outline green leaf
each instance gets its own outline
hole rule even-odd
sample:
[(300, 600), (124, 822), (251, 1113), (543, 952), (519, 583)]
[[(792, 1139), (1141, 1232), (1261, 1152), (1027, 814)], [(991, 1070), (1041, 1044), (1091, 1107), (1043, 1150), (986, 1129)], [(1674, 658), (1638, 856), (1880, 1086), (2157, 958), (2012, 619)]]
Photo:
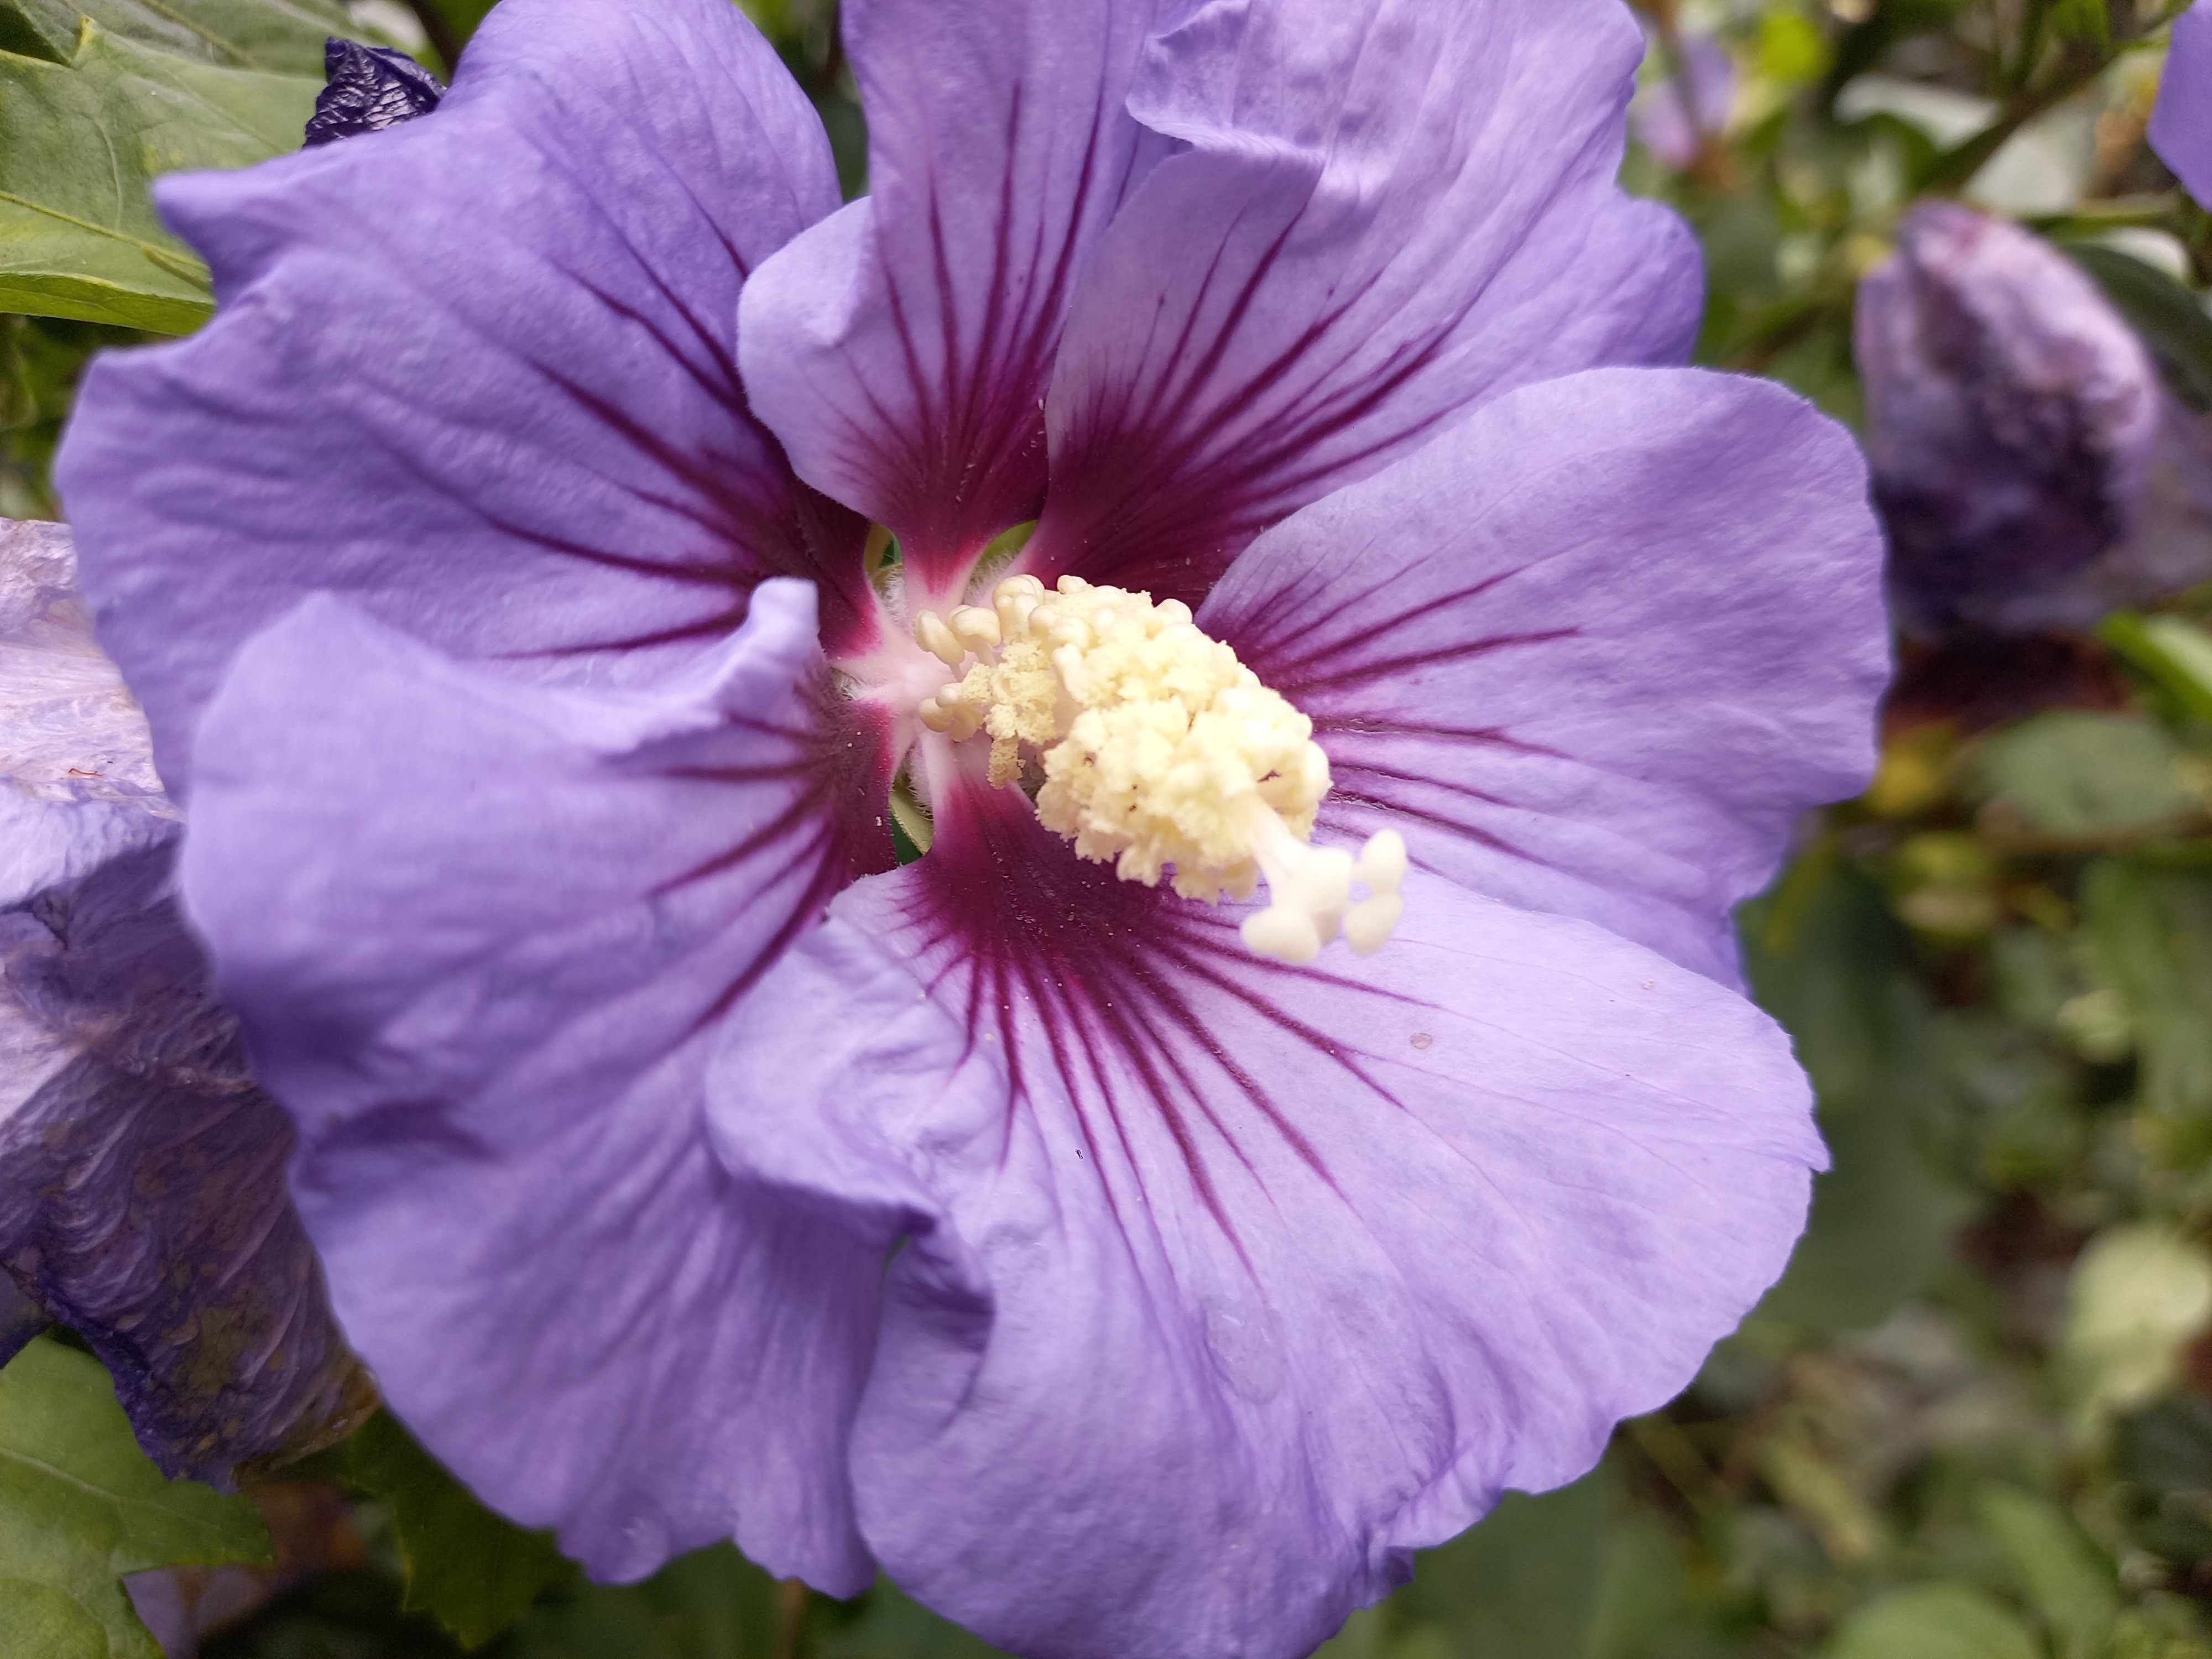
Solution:
[(82, 19), (88, 18), (107, 33), (210, 64), (321, 79), (325, 40), (331, 35), (359, 36), (363, 31), (334, 0), (0, 0), (0, 48), (66, 64), (74, 55)]
[(2137, 1099), (2168, 1163), (2179, 1166), (2212, 1153), (2212, 1024), (2203, 1012), (2212, 1006), (2212, 880), (2186, 873), (2153, 871), (2113, 859), (2093, 865), (2081, 883), (2081, 904), (2100, 969), (2126, 1005), (2139, 1056)]
[(2075, 1259), (2069, 1275), (2066, 1318), (2059, 1345), (2057, 1376), (2087, 1421), (2108, 1410), (2137, 1407), (2179, 1378), (2190, 1346), (2212, 1324), (2212, 1256), (2196, 1243), (2160, 1224), (2136, 1223), (2104, 1229)]
[(147, 191), (155, 176), (179, 169), (244, 166), (296, 148), (320, 82), (315, 79), (210, 66), (117, 37), (88, 22), (69, 64), (0, 52), (0, 310), (64, 317), (173, 333), (195, 328), (213, 309), (205, 268), (158, 221)]
[[(464, 44), (492, 8), (495, 0), (429, 0), (430, 9), (438, 15)], [(757, 8), (748, 5), (744, 8), (757, 20)], [(781, 9), (788, 10), (787, 0)]]
[(2113, 1568), (2066, 1515), (2048, 1501), (2016, 1486), (1992, 1482), (1977, 1492), (1975, 1509), (1984, 1531), (1998, 1544), (2012, 1566), (2020, 1589), (2045, 1618), (2057, 1638), (2060, 1659), (2091, 1659), (2108, 1638), (2121, 1607)]
[(1407, 1614), (1442, 1632), (1457, 1659), (1585, 1659), (1597, 1609), (1595, 1592), (1605, 1567), (1607, 1476), (1601, 1471), (1563, 1489), (1539, 1496), (1508, 1492), (1489, 1516), (1460, 1537), (1419, 1556), (1413, 1583), (1400, 1595)]
[(1644, 1514), (1614, 1522), (1608, 1528), (1603, 1570), (1595, 1589), (1591, 1626), (1585, 1649), (1587, 1659), (1650, 1659), (1656, 1638), (1681, 1611), (1686, 1591), (1680, 1562), (1668, 1528), (1655, 1516)]
[(2212, 635), (2182, 617), (2164, 614), (2144, 616), (2122, 611), (2106, 617), (2097, 630), (2101, 639), (2157, 681), (2196, 718), (2212, 722)]
[(1829, 59), (1828, 42), (1820, 27), (1796, 9), (1773, 9), (1761, 15), (1756, 41), (1756, 70), (1762, 78), (1787, 87), (1814, 81), (1826, 72)]
[(2181, 780), (2179, 749), (2162, 730), (2137, 717), (2059, 709), (2042, 714), (1990, 740), (1977, 757), (1978, 781), (1994, 802), (2034, 831), (2057, 836), (2097, 835), (2138, 828), (2194, 813), (2203, 804)]
[(347, 1477), (362, 1489), (389, 1501), (405, 1577), (404, 1610), (429, 1613), (467, 1646), (477, 1647), (514, 1624), (546, 1588), (574, 1571), (549, 1534), (521, 1529), (485, 1507), (413, 1439), (389, 1413), (379, 1413), (345, 1443)]
[(1822, 1659), (2041, 1659), (2037, 1643), (2022, 1622), (1996, 1598), (1962, 1583), (1938, 1583), (1912, 1586), (1887, 1594), (1852, 1615), (1822, 1650)]
[(2050, 13), (2053, 30), (2062, 38), (2087, 42), (2102, 50), (2111, 45), (2111, 24), (2107, 0), (2055, 0)]
[(970, 1632), (917, 1603), (884, 1577), (866, 1593), (859, 1619), (829, 1635), (816, 1646), (821, 1659), (1003, 1659), (999, 1651)]
[(2114, 1443), (2116, 1473), (2135, 1490), (2131, 1528), (2139, 1542), (2171, 1562), (2191, 1565), (2212, 1561), (2212, 1401), (2195, 1394), (2178, 1392), (2117, 1423)]
[[(725, 1543), (681, 1556), (643, 1583), (617, 1587), (578, 1583), (542, 1601), (501, 1645), (498, 1659), (775, 1659), (788, 1651), (781, 1638), (784, 1587)], [(884, 1659), (908, 1659), (925, 1650), (902, 1647), (891, 1650)], [(874, 1650), (840, 1647), (839, 1653)], [(967, 1651), (987, 1654), (979, 1643)], [(869, 1592), (870, 1607), (881, 1590)]]
[(271, 1559), (266, 1530), (251, 1503), (189, 1481), (167, 1481), (137, 1446), (105, 1370), (94, 1360), (43, 1337), (32, 1341), (0, 1373), (0, 1659), (160, 1659), (160, 1650), (131, 1609), (118, 1577), (166, 1565), (266, 1562)]
[(1915, 1122), (1931, 1109), (1934, 1069), (1925, 1000), (1911, 973), (1907, 944), (1888, 915), (1881, 890), (1860, 876), (1809, 866), (1741, 913), (1746, 970), (1756, 999), (1785, 1026), (1820, 1098), (1820, 1126), (1834, 1164), (1816, 1182), (1811, 1220), (1785, 1274), (1757, 1310), (1763, 1318), (1826, 1330), (1875, 1324), (1920, 1286), (1948, 1254), (1950, 1237), (1969, 1202), (1936, 1176), (1916, 1146)]

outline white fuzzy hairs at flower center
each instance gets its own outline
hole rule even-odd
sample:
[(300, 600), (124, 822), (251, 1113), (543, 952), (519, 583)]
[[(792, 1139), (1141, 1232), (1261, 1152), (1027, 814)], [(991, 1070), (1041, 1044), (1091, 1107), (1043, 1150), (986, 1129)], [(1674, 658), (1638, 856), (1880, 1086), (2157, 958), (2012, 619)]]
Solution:
[(1187, 605), (1063, 575), (1054, 592), (1032, 575), (1013, 575), (996, 584), (991, 605), (919, 613), (912, 628), (916, 642), (960, 676), (920, 703), (922, 725), (959, 743), (988, 733), (993, 785), (1013, 782), (1033, 758), (1042, 776), (1034, 801), (1040, 823), (1073, 842), (1079, 857), (1113, 864), (1118, 878), (1156, 886), (1171, 866), (1177, 894), (1207, 902), (1249, 897), (1264, 877), (1271, 902), (1242, 923), (1242, 939), (1254, 953), (1297, 965), (1310, 962), (1340, 932), (1355, 952), (1370, 955), (1386, 943), (1402, 913), (1407, 848), (1395, 830), (1370, 837), (1356, 860), (1346, 849), (1310, 845), (1316, 809), (1331, 785), (1327, 756), (1311, 738), (1312, 721), (1194, 624)]

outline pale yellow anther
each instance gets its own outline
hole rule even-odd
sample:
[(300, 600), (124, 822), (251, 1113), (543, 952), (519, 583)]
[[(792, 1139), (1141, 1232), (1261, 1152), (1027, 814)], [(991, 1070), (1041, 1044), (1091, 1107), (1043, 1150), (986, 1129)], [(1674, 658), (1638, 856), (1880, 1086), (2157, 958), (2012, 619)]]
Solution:
[(915, 616), (913, 625), (913, 636), (921, 647), (950, 667), (958, 667), (968, 653), (968, 648), (936, 612), (924, 610)]
[(1047, 592), (1041, 580), (1032, 576), (1015, 576), (1001, 581), (994, 591), (993, 609), (999, 622), (1002, 640), (1011, 640), (1022, 632), (1029, 618)]
[(999, 617), (994, 611), (976, 606), (962, 606), (953, 611), (948, 620), (950, 630), (967, 650), (980, 653), (999, 645), (1002, 637)]
[(1359, 853), (1309, 844), (1316, 809), (1331, 785), (1326, 754), (1311, 739), (1311, 721), (1243, 665), (1231, 647), (1198, 629), (1186, 605), (1063, 577), (1054, 592), (1027, 574), (998, 583), (989, 608), (961, 606), (947, 623), (927, 611), (915, 620), (915, 640), (952, 668), (978, 659), (920, 706), (921, 723), (960, 742), (982, 731), (991, 736), (990, 781), (1002, 785), (1030, 775), (1039, 821), (1072, 842), (1079, 857), (1113, 864), (1119, 877), (1154, 885), (1166, 878), (1184, 897), (1247, 899), (1266, 880), (1271, 902), (1240, 927), (1249, 949), (1286, 963), (1307, 963), (1340, 933), (1363, 955), (1381, 946), (1403, 911), (1397, 889), (1406, 867), (1405, 845), (1394, 831), (1376, 836)]

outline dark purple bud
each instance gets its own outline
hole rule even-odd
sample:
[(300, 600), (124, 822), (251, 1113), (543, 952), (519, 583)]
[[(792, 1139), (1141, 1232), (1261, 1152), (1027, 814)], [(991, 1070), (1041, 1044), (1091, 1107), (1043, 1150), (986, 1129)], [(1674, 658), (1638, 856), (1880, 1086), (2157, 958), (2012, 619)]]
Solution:
[(305, 144), (310, 147), (399, 125), (434, 110), (447, 88), (419, 64), (402, 52), (334, 37), (325, 42), (326, 86), (318, 97), (314, 113), (306, 126)]
[(1954, 204), (1936, 202), (1917, 208), (1901, 225), (1897, 252), (1859, 288), (1854, 344), (1868, 401), (1866, 440), (1876, 499), (1889, 530), (1891, 590), (1902, 623), (1923, 635), (1972, 627), (2012, 632), (2094, 617), (2069, 616), (2051, 596), (2076, 586), (2104, 552), (2128, 538), (2160, 431), (2162, 392), (2149, 353), (2083, 272), (2037, 236)]

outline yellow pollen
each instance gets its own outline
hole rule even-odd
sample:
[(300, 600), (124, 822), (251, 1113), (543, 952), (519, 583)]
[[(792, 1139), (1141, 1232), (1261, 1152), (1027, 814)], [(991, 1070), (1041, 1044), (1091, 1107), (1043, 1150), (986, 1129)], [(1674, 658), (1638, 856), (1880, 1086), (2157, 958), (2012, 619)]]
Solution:
[(1359, 854), (1309, 844), (1316, 810), (1330, 787), (1329, 767), (1308, 718), (1195, 625), (1187, 605), (1063, 576), (1054, 592), (1025, 574), (999, 582), (991, 605), (919, 614), (912, 629), (917, 642), (959, 675), (919, 705), (921, 723), (957, 742), (988, 734), (990, 782), (1002, 786), (1037, 768), (1036, 816), (1086, 860), (1112, 863), (1119, 878), (1156, 886), (1168, 872), (1178, 895), (1206, 902), (1250, 896), (1264, 877), (1271, 902), (1242, 923), (1242, 938), (1255, 953), (1297, 964), (1311, 961), (1340, 932), (1360, 955), (1380, 949), (1400, 918), (1407, 849), (1395, 830), (1373, 836)]

